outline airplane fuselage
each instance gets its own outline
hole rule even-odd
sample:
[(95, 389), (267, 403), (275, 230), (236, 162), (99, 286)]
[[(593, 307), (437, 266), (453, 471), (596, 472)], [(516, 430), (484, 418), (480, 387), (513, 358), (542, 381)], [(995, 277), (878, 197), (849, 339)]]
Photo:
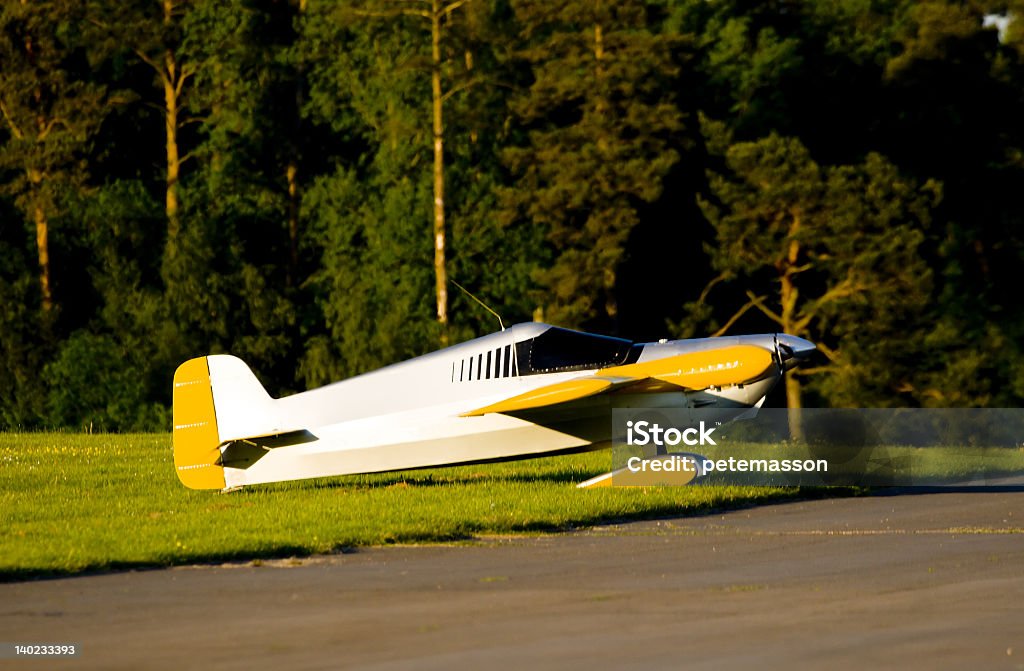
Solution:
[[(462, 463), (539, 456), (547, 453), (601, 447), (611, 440), (611, 409), (629, 407), (657, 408), (718, 407), (750, 408), (760, 403), (785, 371), (774, 334), (636, 344), (593, 336), (592, 343), (581, 339), (572, 352), (559, 353), (573, 343), (574, 333), (540, 324), (527, 323), (327, 386), (278, 399), (270, 399), (242, 361), (226, 355), (206, 357), (215, 416), (218, 461), (225, 488), (321, 476), (397, 470)], [(706, 351), (712, 369), (742, 364), (739, 360), (714, 363), (715, 352), (746, 352), (738, 345), (770, 352), (750, 379), (726, 386), (689, 390), (666, 384), (622, 384), (620, 376), (656, 368), (663, 379), (704, 371), (663, 371), (658, 364), (693, 360), (682, 356)], [(547, 405), (530, 394), (556, 393), (577, 383), (592, 383), (597, 374), (598, 384), (621, 385), (607, 392), (581, 396), (571, 388), (569, 400)], [(209, 430), (179, 412), (175, 398), (176, 452), (193, 424), (198, 432)], [(176, 375), (176, 390), (193, 383)], [(508, 398), (528, 399), (502, 408)], [(179, 474), (196, 467), (180, 463)]]

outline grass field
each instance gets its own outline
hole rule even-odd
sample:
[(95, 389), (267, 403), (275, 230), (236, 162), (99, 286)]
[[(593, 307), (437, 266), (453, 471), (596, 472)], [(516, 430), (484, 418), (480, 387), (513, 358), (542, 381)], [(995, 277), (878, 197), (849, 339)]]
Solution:
[(455, 541), (476, 535), (561, 530), (613, 520), (681, 514), (795, 497), (797, 489), (756, 487), (610, 488), (579, 490), (575, 483), (609, 470), (610, 456), (607, 451), (500, 464), (478, 465), (386, 474), (342, 477), (258, 487), (228, 494), (190, 491), (181, 486), (173, 472), (170, 434), (90, 435), (64, 433), (0, 434), (0, 581), (117, 568), (174, 565), (218, 560), (303, 555), (372, 544)]

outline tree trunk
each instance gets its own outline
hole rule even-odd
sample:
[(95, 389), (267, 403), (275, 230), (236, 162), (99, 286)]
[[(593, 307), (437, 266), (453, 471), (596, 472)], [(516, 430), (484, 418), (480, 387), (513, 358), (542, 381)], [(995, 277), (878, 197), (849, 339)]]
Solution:
[[(165, 108), (165, 147), (166, 169), (165, 192), (165, 212), (167, 219), (167, 250), (171, 255), (175, 252), (180, 231), (178, 189), (181, 161), (177, 137), (179, 104), (178, 97), (179, 74), (174, 53), (168, 48), (164, 55), (163, 71), (159, 73), (164, 88)], [(174, 0), (162, 0), (164, 28), (169, 29), (173, 22)]]
[(297, 274), (298, 258), (298, 221), (300, 205), (300, 198), (297, 180), (298, 167), (294, 157), (287, 165), (286, 171), (288, 202), (289, 263), (287, 278), (288, 285), (293, 286)]
[(790, 372), (785, 373), (785, 384), (787, 401), (789, 430), (791, 440), (800, 441), (804, 440), (802, 416), (802, 408), (801, 385), (800, 381)]
[(33, 214), (36, 231), (36, 235), (39, 271), (39, 278), (41, 297), (41, 306), (44, 313), (52, 311), (53, 303), (51, 285), (51, 277), (48, 240), (48, 221), (44, 209), (40, 203), (36, 202), (33, 207)]
[[(795, 320), (797, 302), (799, 291), (793, 281), (793, 275), (799, 259), (800, 245), (798, 240), (790, 239), (786, 255), (781, 265), (781, 326), (784, 332), (790, 333)], [(803, 441), (801, 384), (790, 371), (785, 374), (785, 380), (790, 438), (795, 441)], [(800, 228), (801, 222), (799, 213), (794, 213), (789, 235), (794, 237)]]
[(443, 101), (441, 83), (440, 25), (441, 11), (438, 0), (432, 0), (431, 23), (432, 53), (432, 88), (434, 171), (433, 189), (434, 195), (433, 217), (434, 249), (434, 262), (436, 282), (436, 297), (437, 319), (441, 328), (440, 343), (441, 347), (446, 347), (449, 341), (448, 330), (448, 305), (446, 263), (446, 233), (444, 203), (443, 123)]
[[(294, 140), (291, 151), (292, 155), (286, 168), (288, 206), (289, 265), (287, 275), (287, 281), (289, 288), (297, 282), (298, 270), (298, 236), (301, 195), (297, 179), (299, 167), (300, 151), (298, 143), (302, 133), (303, 79), (303, 68), (299, 66), (296, 76), (295, 88), (294, 131)], [(299, 0), (296, 17), (301, 20), (307, 5), (306, 0)]]
[(177, 138), (178, 118), (178, 99), (175, 83), (176, 66), (173, 52), (167, 51), (165, 55), (166, 75), (163, 80), (165, 103), (165, 136), (166, 174), (165, 211), (167, 219), (167, 246), (169, 251), (173, 253), (180, 230), (178, 194), (177, 190), (181, 163)]

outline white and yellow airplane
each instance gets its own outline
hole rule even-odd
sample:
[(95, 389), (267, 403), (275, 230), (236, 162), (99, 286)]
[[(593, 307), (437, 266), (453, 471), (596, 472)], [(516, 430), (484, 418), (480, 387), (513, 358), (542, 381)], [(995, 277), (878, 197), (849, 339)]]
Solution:
[(177, 368), (173, 385), (173, 440), (175, 469), (182, 484), (195, 489), (231, 489), (249, 485), (324, 476), (388, 471), (464, 463), (528, 458), (605, 446), (611, 440), (612, 408), (758, 407), (783, 374), (816, 349), (812, 343), (785, 333), (639, 343), (536, 323), (526, 323), (340, 382), (278, 399), (271, 398), (244, 362), (228, 354), (193, 358)]

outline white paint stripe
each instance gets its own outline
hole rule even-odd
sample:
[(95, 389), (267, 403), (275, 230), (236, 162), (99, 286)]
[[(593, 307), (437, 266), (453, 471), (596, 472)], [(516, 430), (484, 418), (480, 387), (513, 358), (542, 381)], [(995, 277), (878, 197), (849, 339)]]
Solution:
[(208, 420), (207, 421), (200, 422), (185, 424), (175, 425), (173, 429), (178, 430), (196, 428), (209, 424)]

